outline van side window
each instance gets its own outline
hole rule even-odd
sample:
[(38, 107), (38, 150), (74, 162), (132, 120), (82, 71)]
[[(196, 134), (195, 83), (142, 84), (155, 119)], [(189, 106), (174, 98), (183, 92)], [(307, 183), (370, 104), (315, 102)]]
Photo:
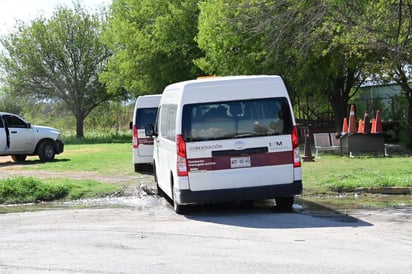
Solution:
[(185, 105), (183, 109), (183, 126), (182, 131), (186, 142), (197, 141), (236, 138), (290, 134), (293, 127), (289, 104), (286, 98), (282, 97), (280, 98), (270, 98), (222, 102), (193, 104)]
[(164, 104), (160, 110), (160, 117), (161, 121), (160, 123), (159, 134), (163, 137), (170, 140), (175, 141), (176, 135), (176, 123), (177, 105), (168, 104)]

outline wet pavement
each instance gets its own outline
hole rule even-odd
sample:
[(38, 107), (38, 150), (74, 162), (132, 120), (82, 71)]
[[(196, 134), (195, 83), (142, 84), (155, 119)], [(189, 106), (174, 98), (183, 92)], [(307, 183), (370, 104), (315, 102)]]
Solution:
[(192, 207), (189, 214), (184, 216), (175, 214), (171, 205), (164, 199), (142, 193), (125, 197), (112, 197), (51, 204), (27, 205), (24, 209), (37, 207), (34, 211), (0, 215), (0, 273), (182, 273), (333, 273), (411, 273), (412, 265), (410, 258), (412, 251), (412, 207), (380, 209), (351, 209), (352, 201), (345, 203), (349, 198), (335, 197), (341, 206), (316, 198), (312, 201), (298, 196), (292, 212), (277, 212), (271, 200), (252, 203), (235, 203)]
[[(174, 211), (169, 201), (156, 195), (155, 190), (147, 185), (143, 184), (130, 191), (126, 195), (122, 196), (114, 196), (66, 201), (45, 202), (13, 205), (0, 205), (0, 214), (19, 212), (27, 212), (45, 210), (51, 210), (85, 208), (121, 208), (123, 207), (152, 212), (167, 211)], [(343, 194), (330, 197), (316, 197), (296, 196), (292, 212), (303, 213), (315, 216), (323, 216), (349, 213), (351, 211), (357, 209), (401, 208), (404, 207), (412, 207), (412, 195), (357, 194)], [(263, 212), (270, 211), (278, 211), (274, 205), (274, 200), (264, 200), (266, 201), (246, 202), (239, 202), (208, 205), (197, 205), (189, 206), (188, 213), (208, 211), (243, 210), (247, 211), (252, 210)]]

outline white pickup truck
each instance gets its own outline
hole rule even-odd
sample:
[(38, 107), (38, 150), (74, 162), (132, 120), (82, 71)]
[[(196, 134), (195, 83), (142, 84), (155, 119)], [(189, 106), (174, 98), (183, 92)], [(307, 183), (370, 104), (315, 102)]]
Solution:
[(61, 139), (60, 132), (56, 129), (42, 126), (32, 125), (17, 115), (0, 111), (0, 156), (5, 156), (9, 155), (14, 161), (19, 162), (24, 161), (28, 155), (38, 155), (41, 161), (45, 162), (54, 160), (56, 154), (62, 153), (64, 149), (64, 145)]

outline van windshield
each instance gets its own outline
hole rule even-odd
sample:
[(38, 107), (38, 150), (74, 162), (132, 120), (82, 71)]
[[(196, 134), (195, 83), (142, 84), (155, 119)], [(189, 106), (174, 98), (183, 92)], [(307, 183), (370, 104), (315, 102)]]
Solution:
[(154, 126), (155, 122), (158, 108), (141, 108), (139, 109), (137, 109), (136, 116), (136, 124), (139, 130), (140, 129), (144, 129), (146, 124), (153, 124)]
[(282, 97), (278, 98), (272, 98), (232, 101), (218, 102), (211, 102), (185, 105), (183, 108), (183, 120), (182, 129), (183, 137), (186, 142), (212, 140), (234, 138), (240, 138), (277, 135), (286, 134), (291, 134), (293, 125), (289, 105), (286, 98)]

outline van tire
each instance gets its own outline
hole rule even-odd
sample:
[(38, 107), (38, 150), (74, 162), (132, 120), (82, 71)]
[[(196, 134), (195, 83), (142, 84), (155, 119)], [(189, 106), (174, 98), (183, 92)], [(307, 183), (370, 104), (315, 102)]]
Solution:
[(140, 172), (147, 172), (151, 171), (151, 166), (148, 164), (134, 164), (134, 171), (139, 173)]
[(178, 204), (175, 200), (174, 198), (173, 201), (173, 205), (175, 213), (176, 213), (180, 215), (185, 214), (185, 206), (183, 205)]
[(163, 191), (158, 184), (156, 184), (157, 194), (159, 197), (165, 197), (165, 195)]
[(177, 203), (176, 199), (175, 198), (175, 189), (173, 183), (173, 181), (171, 185), (172, 189), (172, 201), (174, 209), (175, 212), (180, 215), (180, 214), (184, 214), (184, 212), (185, 206)]
[(154, 163), (153, 166), (153, 168), (154, 180), (156, 184), (157, 195), (160, 197), (165, 197), (165, 193), (163, 191), (160, 187), (158, 183), (157, 175), (156, 171), (156, 167)]
[(289, 196), (291, 197), (281, 197), (275, 198), (276, 203), (276, 207), (277, 209), (286, 210), (291, 210), (293, 206), (294, 200), (294, 196)]

